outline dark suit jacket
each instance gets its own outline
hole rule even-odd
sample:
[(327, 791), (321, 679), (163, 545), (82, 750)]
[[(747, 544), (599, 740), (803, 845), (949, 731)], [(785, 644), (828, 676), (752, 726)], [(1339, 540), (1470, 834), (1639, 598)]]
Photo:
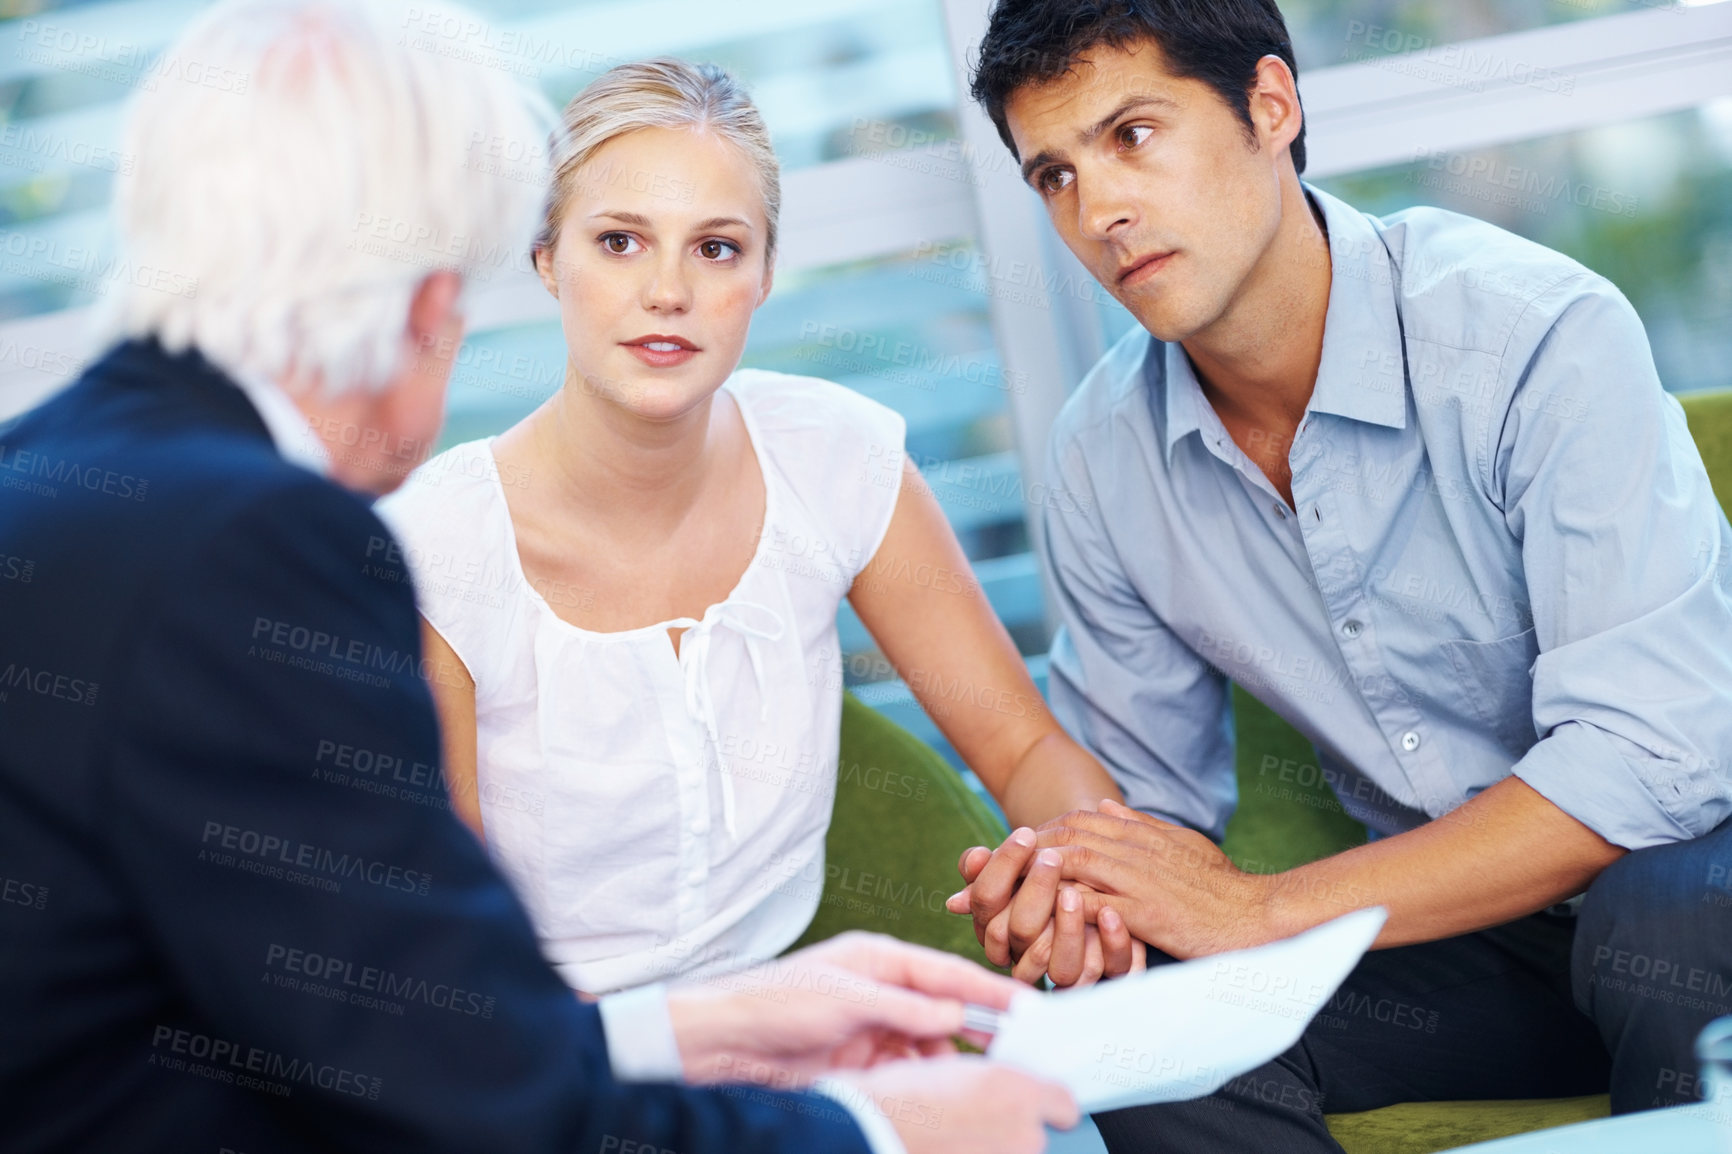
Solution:
[(246, 396), (198, 355), (170, 356), (152, 342), (122, 345), (0, 439), (0, 1145), (7, 1152), (507, 1151), (817, 1151), (866, 1151), (854, 1122), (828, 1100), (802, 1095), (621, 1085), (612, 1079), (597, 1009), (579, 1004), (541, 959), (523, 910), (444, 802), (435, 714), (421, 674), (416, 612), (408, 573), (388, 563), (390, 534), (361, 499), (281, 459)]

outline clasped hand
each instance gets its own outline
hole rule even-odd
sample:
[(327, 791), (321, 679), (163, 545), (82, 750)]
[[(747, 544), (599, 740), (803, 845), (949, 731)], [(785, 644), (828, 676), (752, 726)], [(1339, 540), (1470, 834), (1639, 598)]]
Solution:
[(1098, 811), (1075, 810), (1036, 829), (1019, 828), (996, 850), (975, 846), (963, 854), (958, 866), (967, 885), (946, 903), (950, 912), (971, 915), (988, 959), (1030, 984), (1046, 974), (1056, 986), (1083, 985), (1143, 968), (1146, 945), (1182, 959), (1258, 944), (1273, 938), (1267, 927), (1268, 879), (1239, 871), (1208, 837), (1107, 800)]

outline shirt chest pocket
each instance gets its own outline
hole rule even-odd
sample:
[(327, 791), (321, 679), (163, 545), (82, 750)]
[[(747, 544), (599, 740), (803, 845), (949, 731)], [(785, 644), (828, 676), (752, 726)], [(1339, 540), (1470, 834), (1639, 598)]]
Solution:
[(1444, 643), (1438, 648), (1448, 667), (1451, 681), (1445, 695), (1453, 698), (1459, 714), (1482, 725), (1513, 758), (1518, 760), (1537, 740), (1532, 711), (1533, 686), (1531, 672), (1538, 655), (1536, 631), (1532, 627), (1518, 634), (1489, 642), (1459, 640)]

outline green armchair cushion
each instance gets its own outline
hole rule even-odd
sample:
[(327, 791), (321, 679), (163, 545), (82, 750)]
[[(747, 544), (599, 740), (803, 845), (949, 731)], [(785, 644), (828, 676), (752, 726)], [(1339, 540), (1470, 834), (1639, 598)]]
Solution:
[(967, 786), (955, 769), (929, 746), (881, 714), (845, 694), (842, 717), (837, 792), (826, 844), (825, 878), (819, 910), (793, 949), (851, 929), (867, 929), (956, 953), (986, 965), (969, 919), (946, 912), (943, 901), (962, 885), (955, 866), (962, 850), (972, 845), (998, 846), (1009, 833), (988, 805)]
[(1723, 509), (1732, 509), (1732, 390), (1689, 394), (1679, 398), (1689, 423), (1692, 435), (1701, 454), (1716, 495)]
[(1367, 835), (1363, 825), (1347, 815), (1322, 775), (1312, 744), (1267, 707), (1237, 685), (1233, 687), (1238, 804), (1226, 827), (1223, 848), (1239, 868), (1255, 873), (1281, 872), (1364, 843)]
[(1326, 1120), (1332, 1135), (1348, 1154), (1429, 1154), (1502, 1137), (1592, 1120), (1609, 1116), (1608, 1095), (1575, 1098), (1498, 1101), (1458, 1101), (1400, 1104), (1361, 1113), (1328, 1115)]

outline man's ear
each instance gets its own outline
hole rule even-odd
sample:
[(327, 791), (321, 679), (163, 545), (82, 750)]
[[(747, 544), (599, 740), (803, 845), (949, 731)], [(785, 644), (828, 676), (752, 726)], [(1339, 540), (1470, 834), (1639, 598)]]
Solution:
[(451, 270), (439, 270), (428, 275), (417, 287), (411, 301), (408, 320), (409, 334), (419, 349), (444, 334), (454, 320), (461, 324), (460, 301), (463, 284), (462, 276)]
[(1259, 59), (1254, 82), (1249, 93), (1249, 112), (1261, 146), (1277, 150), (1291, 145), (1303, 126), (1303, 113), (1293, 73), (1279, 56), (1268, 54)]
[(537, 245), (533, 252), (533, 257), (536, 273), (547, 291), (556, 299), (559, 295), (556, 271), (557, 266), (553, 250), (549, 247)]

